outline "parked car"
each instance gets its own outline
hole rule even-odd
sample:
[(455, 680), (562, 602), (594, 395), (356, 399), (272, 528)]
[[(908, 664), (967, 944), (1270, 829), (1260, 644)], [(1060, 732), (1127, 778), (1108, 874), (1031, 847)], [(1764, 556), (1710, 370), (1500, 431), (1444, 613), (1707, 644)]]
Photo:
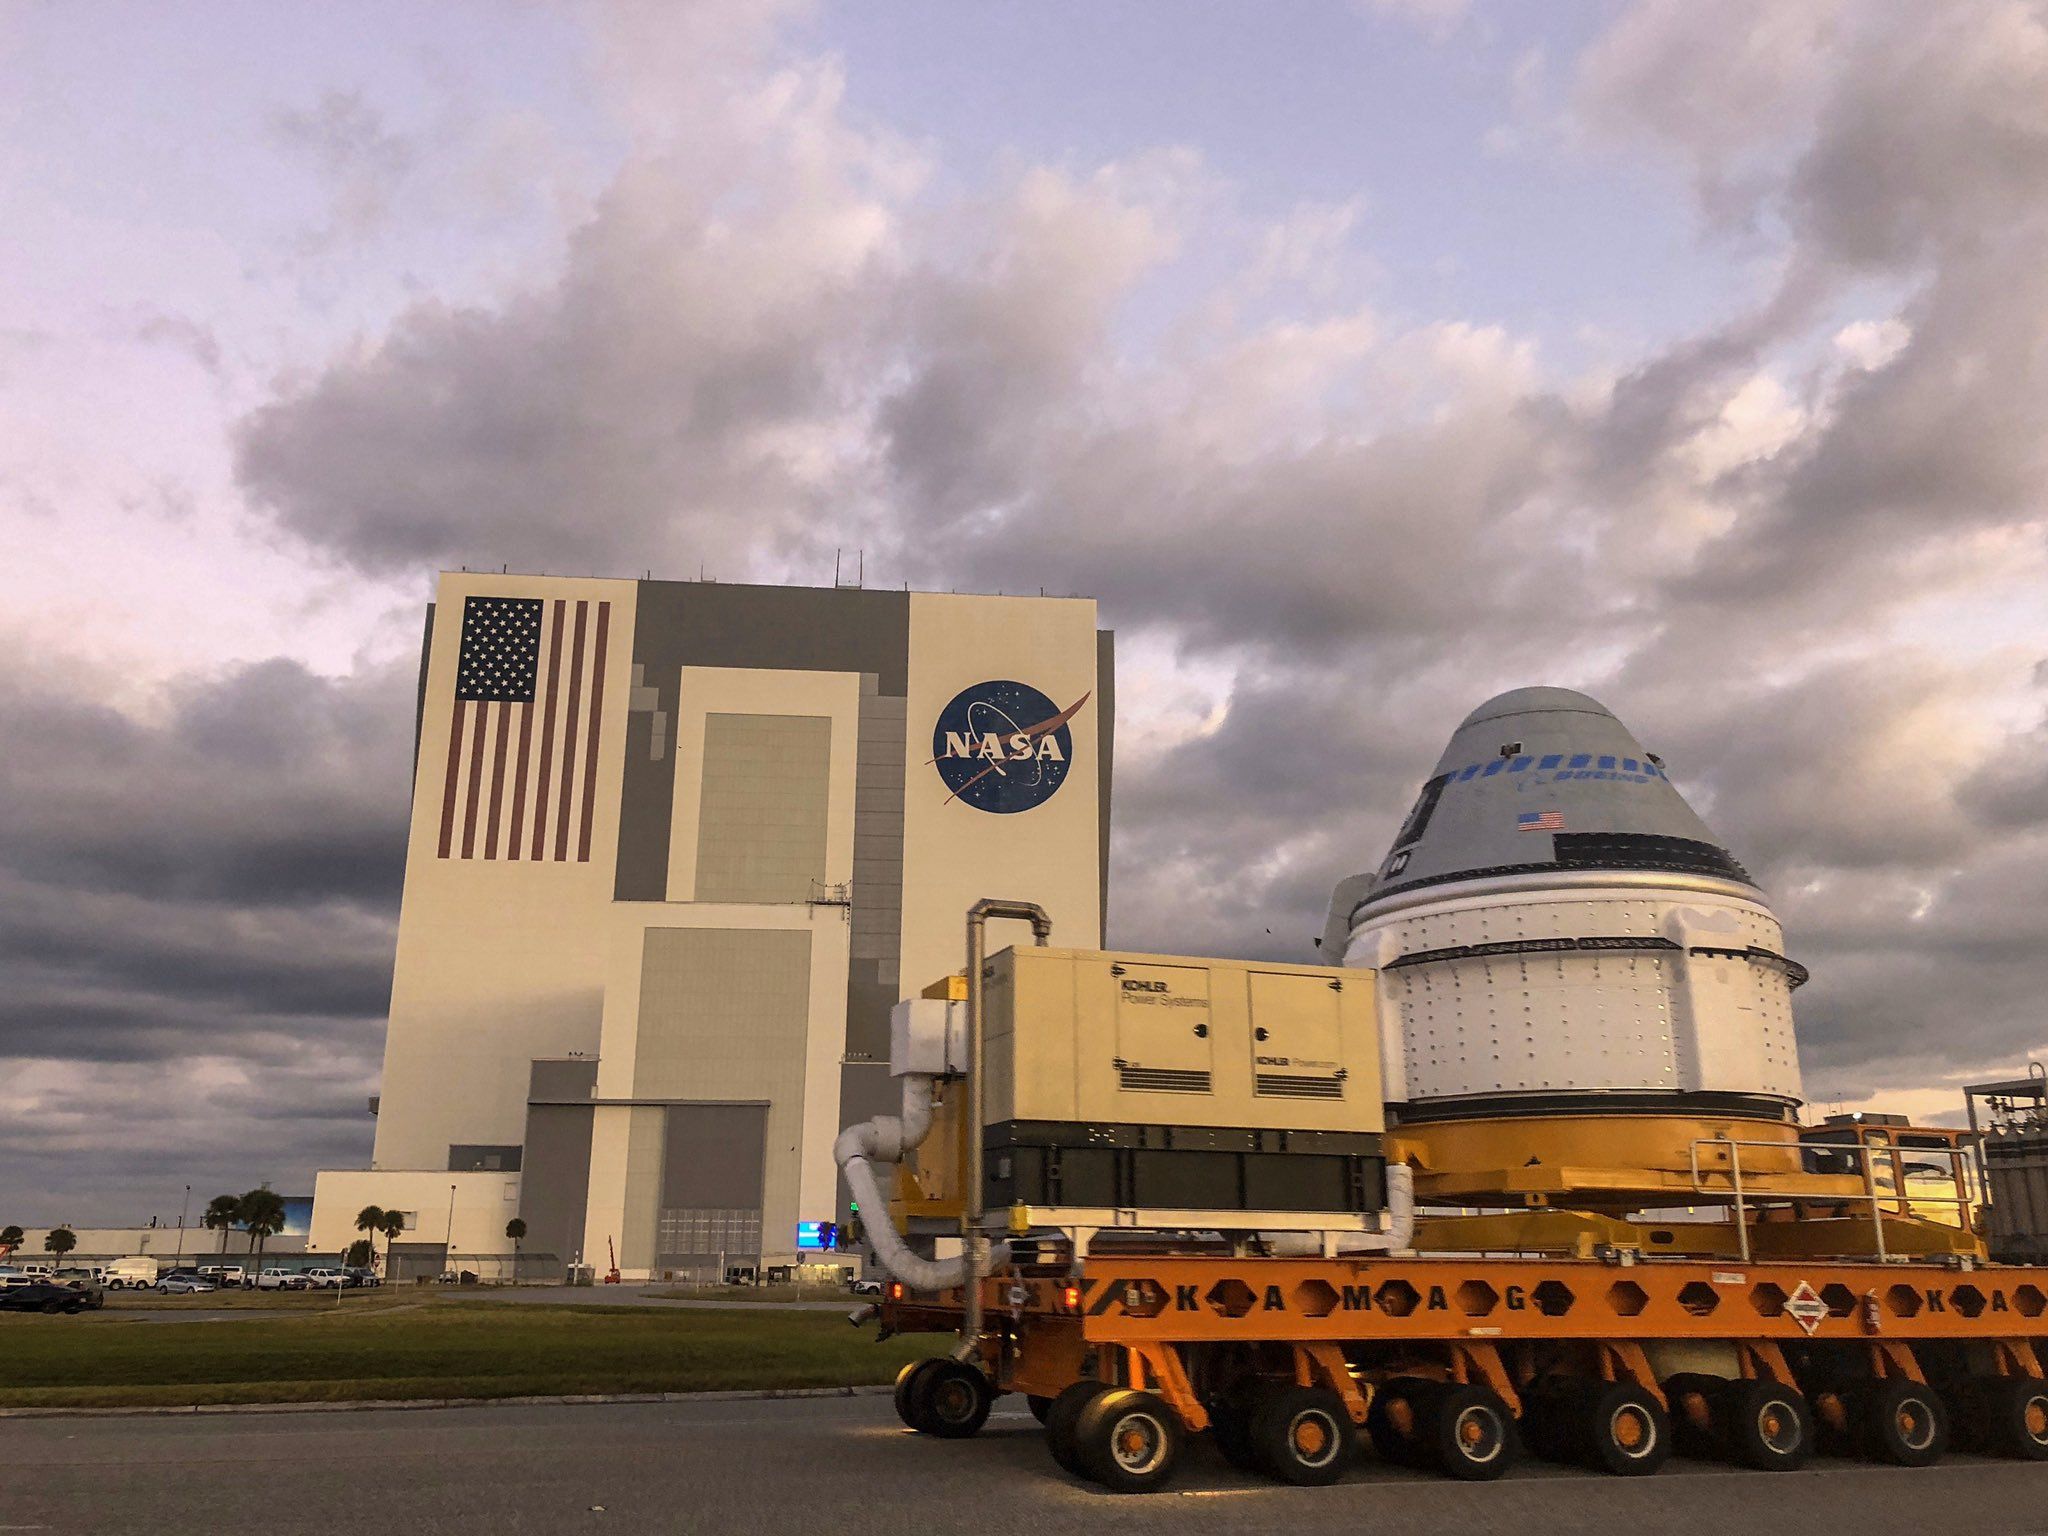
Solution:
[(882, 1280), (871, 1278), (860, 1278), (849, 1281), (849, 1287), (852, 1295), (880, 1296), (883, 1292), (884, 1286)]
[(256, 1278), (255, 1288), (259, 1290), (302, 1290), (308, 1288), (307, 1280), (300, 1272), (276, 1266), (271, 1266), (263, 1269)]
[(154, 1287), (160, 1294), (210, 1294), (218, 1289), (214, 1281), (193, 1271), (178, 1270), (166, 1273), (156, 1280)]
[(345, 1287), (360, 1288), (375, 1287), (381, 1285), (381, 1279), (374, 1270), (361, 1266), (349, 1266), (343, 1270)]
[(241, 1264), (212, 1264), (198, 1266), (198, 1273), (214, 1280), (221, 1288), (232, 1289), (236, 1288), (247, 1289), (250, 1285), (249, 1271)]
[(346, 1283), (345, 1273), (341, 1269), (326, 1267), (313, 1267), (302, 1272), (302, 1277), (310, 1289), (342, 1289)]
[(161, 1267), (156, 1259), (146, 1256), (136, 1255), (118, 1259), (105, 1266), (101, 1282), (110, 1290), (133, 1288), (146, 1288), (155, 1284), (161, 1272)]
[(35, 1283), (36, 1278), (25, 1271), (13, 1268), (0, 1269), (0, 1289), (21, 1288)]
[(0, 1311), (28, 1311), (48, 1313), (79, 1313), (89, 1304), (84, 1292), (77, 1288), (37, 1278), (26, 1285), (12, 1286), (0, 1291)]
[(58, 1269), (53, 1277), (54, 1282), (83, 1292), (86, 1297), (85, 1306), (90, 1309), (104, 1308), (105, 1302), (105, 1292), (93, 1267), (79, 1266)]

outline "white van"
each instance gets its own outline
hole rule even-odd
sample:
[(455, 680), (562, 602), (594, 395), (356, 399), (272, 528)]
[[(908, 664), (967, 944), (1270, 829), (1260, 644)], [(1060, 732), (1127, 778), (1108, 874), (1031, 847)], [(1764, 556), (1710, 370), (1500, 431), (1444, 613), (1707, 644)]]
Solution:
[(160, 1266), (155, 1258), (137, 1255), (118, 1259), (105, 1266), (102, 1284), (109, 1290), (149, 1288), (157, 1281)]

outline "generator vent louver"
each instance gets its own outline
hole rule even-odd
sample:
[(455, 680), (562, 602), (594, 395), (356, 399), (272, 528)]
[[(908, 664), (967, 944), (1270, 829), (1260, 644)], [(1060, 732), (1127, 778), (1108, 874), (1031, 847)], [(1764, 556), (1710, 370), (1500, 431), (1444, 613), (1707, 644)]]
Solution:
[(1208, 1093), (1212, 1091), (1211, 1072), (1199, 1070), (1151, 1068), (1123, 1065), (1119, 1067), (1120, 1086), (1125, 1090), (1140, 1091), (1192, 1093)]
[(1258, 1073), (1255, 1082), (1255, 1090), (1258, 1095), (1302, 1099), (1339, 1099), (1343, 1097), (1343, 1085), (1341, 1079), (1334, 1077), (1310, 1077), (1278, 1074)]

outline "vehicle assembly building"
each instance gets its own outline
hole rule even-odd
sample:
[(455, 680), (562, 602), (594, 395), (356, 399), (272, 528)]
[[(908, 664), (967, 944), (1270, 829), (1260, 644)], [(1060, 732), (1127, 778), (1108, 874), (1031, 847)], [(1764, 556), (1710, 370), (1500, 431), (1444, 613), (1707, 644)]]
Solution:
[(840, 1126), (896, 1102), (888, 1065), (891, 1005), (955, 965), (962, 911), (988, 886), (1026, 893), (1083, 943), (1102, 942), (1112, 753), (1113, 650), (1091, 600), (444, 573), (426, 622), (407, 863), (372, 1167), (319, 1173), (310, 1248), (342, 1249), (364, 1204), (408, 1213), (394, 1259), (399, 1275), (508, 1251), (507, 1222), (525, 1220), (524, 1251), (646, 1277), (800, 1261), (799, 1226), (845, 1218), (831, 1147)]

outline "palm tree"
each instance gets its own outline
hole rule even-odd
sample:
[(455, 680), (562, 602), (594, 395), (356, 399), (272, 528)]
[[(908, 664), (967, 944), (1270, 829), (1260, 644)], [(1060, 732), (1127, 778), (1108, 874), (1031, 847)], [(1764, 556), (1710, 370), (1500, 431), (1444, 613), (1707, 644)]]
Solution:
[(61, 1264), (63, 1257), (77, 1247), (77, 1238), (74, 1232), (67, 1228), (60, 1227), (50, 1231), (45, 1237), (43, 1245), (44, 1251), (54, 1255)]
[(395, 1238), (405, 1230), (405, 1216), (402, 1211), (394, 1209), (385, 1211), (381, 1229), (387, 1237), (386, 1260), (386, 1283), (396, 1283), (394, 1248)]
[(367, 1205), (358, 1212), (354, 1224), (357, 1231), (369, 1234), (367, 1240), (370, 1257), (370, 1262), (374, 1263), (374, 1235), (383, 1230), (383, 1223), (386, 1213), (379, 1205)]
[(224, 1254), (229, 1231), (241, 1220), (241, 1197), (223, 1194), (215, 1197), (210, 1201), (202, 1217), (203, 1228), (217, 1230), (221, 1233), (220, 1253)]
[(529, 1229), (523, 1218), (515, 1217), (506, 1224), (505, 1235), (514, 1243), (515, 1253), (513, 1276), (515, 1283), (519, 1277), (520, 1246)]
[(23, 1229), (17, 1224), (9, 1224), (0, 1230), (0, 1255), (8, 1254), (20, 1246), (25, 1236)]
[(252, 1248), (260, 1269), (263, 1243), (270, 1236), (282, 1231), (286, 1223), (286, 1212), (282, 1198), (267, 1188), (260, 1188), (244, 1194), (239, 1203), (241, 1220), (252, 1236)]

